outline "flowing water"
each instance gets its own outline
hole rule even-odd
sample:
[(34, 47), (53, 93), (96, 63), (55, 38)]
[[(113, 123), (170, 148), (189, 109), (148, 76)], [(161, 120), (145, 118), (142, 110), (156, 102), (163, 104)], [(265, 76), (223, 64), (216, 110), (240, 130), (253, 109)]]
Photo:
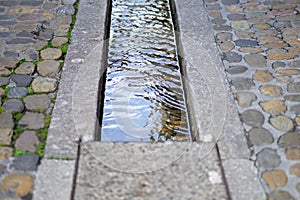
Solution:
[(103, 114), (101, 133), (101, 141), (125, 142), (128, 141), (145, 141), (190, 140), (189, 127), (181, 77), (177, 55), (173, 24), (168, 0), (113, 0), (110, 31), (110, 38), (108, 52), (108, 64), (107, 68)]

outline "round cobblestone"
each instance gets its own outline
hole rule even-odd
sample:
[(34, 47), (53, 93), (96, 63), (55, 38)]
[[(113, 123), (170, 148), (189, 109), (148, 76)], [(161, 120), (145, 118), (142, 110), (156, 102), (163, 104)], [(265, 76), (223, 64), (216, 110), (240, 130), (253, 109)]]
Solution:
[(18, 74), (14, 74), (10, 76), (11, 80), (13, 80), (16, 84), (18, 86), (25, 86), (25, 87), (29, 86), (32, 81), (32, 77), (28, 75)]
[(231, 63), (241, 62), (240, 61), (242, 60), (242, 56), (234, 52), (225, 52), (223, 55), (224, 59)]
[(265, 85), (261, 87), (260, 88), (261, 93), (272, 97), (277, 97), (281, 96), (282, 89), (281, 88), (281, 87), (274, 85), (267, 85), (269, 84)]
[(300, 82), (294, 82), (296, 83), (291, 83), (289, 84), (287, 90), (288, 88), (288, 92), (293, 93), (300, 93)]
[(235, 78), (234, 78), (232, 82), (233, 85), (236, 89), (238, 91), (250, 90), (254, 85), (255, 87), (255, 85), (252, 79), (248, 78), (239, 77)]
[(50, 105), (51, 101), (50, 99), (47, 95), (43, 94), (39, 95), (30, 95), (24, 98), (24, 102), (27, 109), (30, 110), (34, 110), (47, 109)]
[(41, 58), (45, 60), (52, 60), (59, 59), (62, 55), (62, 51), (60, 49), (52, 48), (48, 48), (41, 51)]
[(262, 176), (265, 181), (268, 185), (271, 190), (272, 190), (279, 186), (280, 187), (285, 186), (287, 183), (288, 179), (284, 171), (280, 170), (275, 170), (273, 171), (268, 171), (263, 173)]
[(34, 92), (42, 92), (46, 93), (55, 91), (58, 83), (56, 79), (52, 78), (42, 77), (37, 77), (37, 78), (33, 80), (32, 85), (32, 89), (33, 87)]
[(285, 154), (287, 159), (290, 160), (300, 160), (300, 149), (299, 147), (297, 148), (291, 148), (287, 149)]
[(7, 96), (9, 97), (7, 98), (21, 98), (27, 95), (28, 93), (28, 92), (27, 88), (19, 87), (14, 87), (16, 88), (11, 88), (9, 91)]
[(27, 174), (9, 174), (2, 180), (1, 189), (2, 192), (4, 193), (13, 192), (18, 196), (23, 197), (27, 195), (31, 190), (33, 187), (33, 179), (31, 175)]
[(290, 132), (285, 134), (279, 138), (279, 143), (278, 141), (279, 146), (284, 148), (287, 147), (300, 146), (300, 133), (294, 132)]
[(58, 37), (54, 38), (51, 42), (54, 47), (58, 47), (63, 45), (67, 43), (68, 41), (69, 40), (65, 37)]
[(280, 156), (277, 154), (276, 150), (270, 149), (271, 148), (266, 148), (259, 152), (257, 156), (257, 161), (258, 165), (267, 169), (271, 169), (275, 168), (279, 166), (281, 162)]
[(26, 112), (24, 116), (23, 116), (19, 122), (19, 125), (26, 127), (29, 129), (36, 129), (34, 130), (40, 129), (44, 127), (44, 121), (45, 117), (42, 113), (38, 113)]
[(292, 174), (297, 175), (295, 176), (300, 177), (300, 163), (297, 164), (293, 165), (292, 165), (289, 170), (289, 173)]
[(285, 112), (287, 108), (284, 101), (280, 100), (268, 100), (270, 101), (261, 102), (260, 105), (263, 109), (266, 112), (274, 115), (275, 114), (280, 114)]
[(0, 147), (0, 160), (6, 159), (12, 156), (13, 154), (13, 148), (9, 147)]
[(24, 109), (24, 103), (23, 105), (22, 101), (15, 99), (10, 99), (6, 101), (2, 106), (3, 107), (5, 111), (10, 112), (22, 112)]
[(237, 96), (238, 105), (241, 107), (250, 107), (254, 101), (256, 101), (257, 98), (255, 94), (251, 92), (239, 92), (235, 95)]
[(289, 118), (285, 116), (281, 115), (280, 116), (272, 117), (270, 118), (270, 122), (273, 127), (281, 131), (289, 131), (293, 129), (294, 127), (293, 121)]
[(232, 39), (232, 34), (230, 33), (224, 32), (226, 33), (221, 33), (217, 34), (217, 39), (223, 42), (227, 41), (231, 41)]
[(233, 75), (234, 74), (240, 74), (245, 72), (249, 69), (248, 68), (244, 66), (239, 65), (237, 66), (230, 66), (227, 70), (228, 73)]
[(28, 151), (32, 152), (36, 151), (37, 147), (40, 142), (35, 131), (24, 131), (19, 137), (16, 141), (15, 147), (18, 149), (25, 151)]
[(259, 54), (247, 54), (249, 55), (245, 55), (244, 58), (247, 64), (248, 64), (253, 67), (259, 68), (266, 67), (266, 60), (263, 55)]
[(220, 49), (223, 51), (228, 51), (234, 49), (234, 47), (235, 47), (233, 43), (226, 41), (220, 44)]
[(271, 144), (274, 142), (274, 139), (271, 133), (267, 130), (263, 128), (253, 128), (249, 133), (249, 139), (252, 145), (262, 146), (266, 145)]
[(268, 200), (297, 200), (291, 196), (289, 192), (280, 190), (274, 190), (276, 191), (272, 191), (268, 196)]
[(10, 145), (11, 141), (11, 138), (13, 134), (13, 130), (9, 128), (0, 128), (0, 144), (6, 145)]
[(250, 29), (250, 26), (248, 22), (246, 21), (235, 21), (231, 22), (232, 29), (233, 27), (234, 29), (239, 31), (246, 30)]
[(251, 109), (252, 110), (247, 110), (242, 113), (241, 115), (242, 121), (246, 124), (250, 126), (258, 127), (262, 125), (264, 122), (264, 116), (259, 111)]
[(46, 61), (39, 62), (37, 68), (39, 74), (43, 76), (53, 76), (58, 72), (60, 67), (60, 63), (58, 61), (54, 60), (44, 60)]
[(268, 82), (272, 80), (273, 78), (272, 74), (269, 71), (265, 70), (259, 70), (255, 72), (253, 76), (254, 79), (259, 81), (262, 82)]
[(9, 112), (3, 112), (1, 113), (0, 114), (0, 128), (6, 128), (13, 129), (14, 127), (14, 123), (12, 114)]
[(35, 65), (33, 63), (29, 62), (25, 62), (23, 63), (15, 70), (16, 74), (22, 74), (29, 75), (33, 74), (33, 73), (35, 69)]

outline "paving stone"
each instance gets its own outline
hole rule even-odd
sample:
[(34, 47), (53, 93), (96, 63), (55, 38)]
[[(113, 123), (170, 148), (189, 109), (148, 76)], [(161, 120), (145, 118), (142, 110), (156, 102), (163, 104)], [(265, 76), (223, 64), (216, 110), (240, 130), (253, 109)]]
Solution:
[(300, 71), (295, 69), (288, 69), (284, 70), (276, 70), (276, 73), (283, 75), (296, 75), (300, 74)]
[(253, 76), (254, 79), (259, 81), (262, 82), (268, 82), (272, 80), (273, 78), (272, 74), (267, 70), (259, 70), (255, 72)]
[(266, 112), (274, 115), (276, 114), (280, 114), (285, 112), (287, 108), (284, 101), (280, 100), (268, 100), (270, 101), (265, 101), (260, 103), (260, 105), (263, 109)]
[(285, 16), (280, 16), (276, 18), (278, 22), (286, 22), (295, 21), (299, 20), (299, 16), (297, 15), (287, 15)]
[(297, 175), (295, 176), (300, 177), (300, 163), (297, 164), (293, 165), (292, 165), (289, 170), (289, 173), (292, 174)]
[(9, 77), (15, 82), (17, 86), (27, 86), (25, 87), (29, 86), (32, 81), (32, 77), (28, 75), (26, 75), (14, 74)]
[(278, 42), (282, 40), (278, 37), (272, 36), (258, 36), (258, 41), (262, 43), (269, 43)]
[(226, 6), (226, 10), (232, 13), (242, 13), (244, 9), (239, 5), (229, 5), (231, 6)]
[(279, 138), (279, 143), (278, 141), (279, 146), (284, 148), (287, 147), (300, 146), (300, 134), (296, 132), (288, 132), (290, 133), (286, 133)]
[(271, 25), (263, 23), (259, 24), (254, 24), (253, 27), (255, 29), (267, 29), (271, 28)]
[(222, 19), (211, 19), (211, 21), (214, 25), (215, 24), (221, 25), (226, 23), (226, 20)]
[(287, 90), (289, 91), (287, 92), (294, 93), (300, 93), (300, 82), (293, 82), (295, 83), (290, 83), (288, 86)]
[(231, 26), (225, 25), (215, 25), (214, 27), (213, 25), (213, 29), (217, 31), (231, 31)]
[(233, 27), (235, 30), (239, 30), (239, 31), (243, 30), (247, 30), (250, 29), (250, 26), (247, 21), (235, 21), (231, 22), (232, 29)]
[(220, 49), (223, 51), (228, 51), (234, 49), (234, 47), (235, 47), (233, 43), (226, 41), (224, 43), (223, 41), (220, 45)]
[(256, 101), (257, 98), (255, 94), (251, 92), (239, 92), (235, 95), (237, 96), (238, 105), (241, 107), (250, 107), (254, 101)]
[(289, 118), (285, 116), (281, 115), (278, 116), (274, 117), (272, 117), (270, 118), (270, 122), (273, 127), (281, 131), (289, 131), (293, 129), (294, 127), (293, 121)]
[(281, 96), (282, 92), (281, 94), (282, 90), (281, 87), (274, 85), (267, 85), (269, 84), (265, 85), (261, 87), (260, 88), (261, 93), (272, 97), (277, 97)]
[(237, 21), (246, 20), (245, 15), (243, 14), (239, 14), (233, 13), (235, 14), (231, 14), (227, 15), (228, 19), (233, 21)]
[(65, 37), (55, 37), (51, 42), (54, 47), (58, 47), (63, 45), (67, 43), (68, 41), (69, 40)]
[(0, 128), (6, 128), (13, 129), (14, 127), (14, 123), (12, 114), (8, 112), (3, 112), (1, 113), (0, 114)]
[(1, 191), (5, 193), (14, 192), (17, 196), (21, 197), (25, 197), (31, 190), (33, 187), (33, 178), (32, 176), (28, 174), (19, 173), (17, 174), (8, 174), (2, 181), (1, 187)]
[(0, 97), (2, 97), (6, 94), (5, 93), (4, 89), (0, 88)]
[(230, 5), (239, 4), (240, 1), (238, 0), (222, 0), (222, 3), (225, 5)]
[(243, 47), (239, 48), (239, 51), (242, 52), (254, 54), (258, 53), (263, 52), (263, 49), (262, 49), (258, 47)]
[(15, 99), (10, 99), (6, 101), (2, 106), (3, 107), (5, 111), (10, 112), (22, 112), (24, 109), (24, 103), (23, 105), (22, 101)]
[(22, 171), (35, 171), (37, 170), (37, 166), (39, 162), (39, 156), (35, 154), (24, 154), (26, 155), (22, 155), (14, 159), (10, 167), (15, 170)]
[(223, 42), (227, 41), (231, 41), (232, 39), (232, 34), (227, 32), (223, 32), (225, 33), (218, 33), (216, 37), (217, 37), (217, 39)]
[(33, 63), (29, 62), (25, 62), (23, 63), (15, 70), (16, 74), (20, 74), (29, 75), (33, 74), (33, 73), (35, 69), (35, 65)]
[(299, 40), (295, 40), (293, 41), (289, 41), (288, 44), (292, 46), (295, 46), (300, 47), (300, 41)]
[(283, 42), (275, 42), (277, 43), (273, 43), (263, 44), (262, 46), (270, 49), (275, 48), (281, 48), (288, 47), (288, 44)]
[(59, 7), (56, 11), (57, 14), (61, 14), (72, 15), (75, 13), (75, 10), (73, 6), (71, 5), (66, 5)]
[(25, 51), (25, 60), (28, 61), (37, 61), (39, 58), (39, 54), (36, 50), (30, 49), (29, 49)]
[(230, 66), (227, 70), (228, 73), (233, 75), (236, 74), (240, 74), (245, 72), (249, 69), (248, 68), (244, 66), (239, 65), (237, 66)]
[(282, 29), (287, 27), (291, 27), (293, 25), (289, 22), (274, 22), (273, 26), (278, 29)]
[(267, 184), (271, 190), (272, 190), (279, 186), (285, 186), (287, 184), (288, 180), (288, 179), (284, 171), (280, 170), (275, 170), (273, 171), (267, 171), (262, 174), (262, 176), (264, 180)]
[(13, 148), (9, 147), (0, 147), (0, 160), (6, 159), (12, 156), (13, 154)]
[(273, 60), (282, 60), (289, 59), (293, 59), (297, 56), (294, 54), (270, 54), (269, 56), (268, 54), (268, 59)]
[(62, 51), (60, 49), (52, 48), (48, 48), (41, 51), (41, 58), (45, 60), (52, 60), (59, 59), (62, 55)]
[(259, 146), (264, 146), (270, 144), (272, 144), (274, 141), (273, 135), (267, 130), (263, 128), (253, 128), (249, 133), (249, 139), (251, 144)]
[(254, 33), (252, 32), (239, 31), (235, 31), (236, 34), (238, 38), (244, 38), (249, 39), (254, 37)]
[(11, 138), (13, 134), (13, 129), (9, 128), (0, 128), (0, 144), (5, 145), (10, 145), (11, 141)]
[(237, 91), (250, 90), (254, 85), (255, 87), (255, 85), (252, 79), (248, 78), (239, 77), (235, 78), (234, 78), (232, 82), (233, 86), (235, 87)]
[(54, 30), (50, 29), (45, 29), (47, 30), (44, 30), (40, 32), (38, 37), (39, 39), (49, 41), (53, 38), (54, 34)]
[(19, 137), (16, 141), (15, 147), (18, 149), (25, 151), (35, 152), (37, 148), (37, 147), (40, 142), (35, 131), (24, 131)]
[(5, 42), (7, 43), (5, 44), (9, 44), (7, 45), (12, 44), (30, 44), (36, 42), (32, 39), (24, 38), (15, 38), (11, 39)]
[(283, 62), (277, 61), (273, 63), (272, 66), (274, 69), (281, 68), (285, 67), (287, 65)]
[(207, 14), (209, 14), (209, 16), (215, 19), (222, 19), (222, 15), (220, 11), (211, 11)]
[(300, 68), (300, 60), (295, 60), (297, 61), (292, 61), (289, 65), (290, 67), (295, 68)]
[(252, 40), (243, 39), (239, 39), (234, 41), (236, 45), (236, 46), (245, 47), (250, 47), (257, 46), (258, 44), (256, 41)]
[(0, 77), (0, 86), (3, 86), (8, 84), (9, 82), (9, 78), (7, 77)]
[(283, 40), (287, 42), (291, 41), (296, 40), (298, 39), (298, 35), (296, 34), (283, 34)]
[(0, 66), (0, 76), (9, 76), (11, 73), (11, 71), (5, 68), (1, 68)]
[(47, 109), (50, 105), (51, 101), (48, 95), (42, 94), (40, 95), (30, 95), (24, 98), (24, 101), (25, 105), (28, 110), (34, 110)]
[(58, 72), (60, 68), (60, 63), (58, 61), (54, 60), (46, 60), (39, 62), (37, 66), (37, 70), (40, 75), (45, 76), (54, 76), (57, 72), (58, 74)]
[(66, 5), (72, 5), (77, 1), (75, 0), (63, 0), (63, 4)]
[(297, 115), (300, 115), (300, 104), (295, 105), (291, 106), (290, 111), (291, 111)]
[(12, 69), (16, 68), (17, 64), (20, 61), (16, 58), (12, 57), (0, 57), (0, 68), (7, 68)]
[(9, 91), (7, 96), (9, 97), (7, 98), (20, 98), (26, 96), (28, 93), (28, 89), (26, 88), (18, 87), (14, 87), (16, 88), (11, 88)]
[(300, 102), (300, 95), (286, 95), (284, 98), (285, 100), (295, 102)]
[(38, 77), (34, 79), (32, 83), (32, 87), (35, 93), (36, 92), (42, 92), (46, 93), (55, 91), (57, 87), (58, 82), (57, 81), (55, 78), (42, 77)]
[(258, 165), (267, 169), (271, 169), (275, 168), (279, 166), (281, 162), (280, 156), (277, 154), (276, 150), (270, 148), (266, 148), (257, 154), (257, 161)]
[(299, 125), (300, 127), (300, 117), (296, 117), (295, 120), (295, 121), (298, 127)]
[(287, 159), (290, 160), (300, 160), (300, 148), (290, 148), (288, 149), (287, 149), (285, 154)]
[(208, 4), (206, 5), (209, 10), (221, 10), (222, 9), (220, 5), (221, 4), (212, 4), (210, 5)]
[(32, 47), (32, 48), (36, 50), (40, 50), (48, 44), (48, 42), (46, 41), (39, 40), (33, 44)]
[(42, 113), (38, 113), (26, 112), (24, 116), (23, 116), (19, 122), (19, 125), (24, 126), (30, 129), (40, 129), (44, 127), (44, 121), (45, 117)]
[(244, 58), (247, 64), (251, 65), (250, 66), (259, 68), (266, 67), (266, 60), (263, 55), (259, 54), (247, 54), (249, 55), (245, 55)]
[(268, 200), (297, 200), (291, 196), (289, 192), (280, 190), (275, 190), (271, 192), (268, 196)]
[(252, 109), (251, 110), (247, 110), (242, 113), (241, 115), (242, 121), (246, 124), (250, 126), (258, 127), (262, 125), (264, 122), (264, 116), (259, 111)]
[(231, 63), (241, 62), (240, 61), (242, 60), (242, 56), (234, 52), (226, 52), (222, 55), (224, 56), (224, 60), (226, 60)]

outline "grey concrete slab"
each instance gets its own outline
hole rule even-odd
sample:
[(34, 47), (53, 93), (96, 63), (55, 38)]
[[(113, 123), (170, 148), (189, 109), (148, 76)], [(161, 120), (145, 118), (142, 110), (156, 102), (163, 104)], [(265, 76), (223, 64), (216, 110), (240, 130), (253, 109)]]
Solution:
[(103, 50), (105, 25), (107, 6), (107, 1), (97, 1), (81, 0), (79, 5), (76, 24), (72, 33), (72, 39), (66, 56), (58, 91), (57, 97), (48, 134), (45, 157), (76, 158), (77, 148), (76, 142), (81, 138), (84, 141), (93, 140), (98, 124), (97, 118), (98, 90), (100, 78), (104, 67)]
[(53, 160), (43, 159), (39, 166), (38, 171), (36, 176), (33, 197), (34, 200), (46, 200), (44, 199), (53, 200), (57, 200), (70, 199), (71, 195), (75, 165), (75, 161), (71, 160)]
[(75, 195), (75, 199), (227, 199), (226, 193), (215, 148), (204, 158), (200, 159), (199, 154), (207, 145), (195, 143), (157, 143), (153, 144), (147, 143), (109, 143), (91, 142), (82, 144)]

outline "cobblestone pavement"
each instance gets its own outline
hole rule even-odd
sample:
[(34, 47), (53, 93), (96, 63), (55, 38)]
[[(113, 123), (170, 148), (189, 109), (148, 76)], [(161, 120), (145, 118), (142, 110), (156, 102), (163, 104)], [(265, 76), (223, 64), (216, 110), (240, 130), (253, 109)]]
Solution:
[(300, 38), (300, 0), (277, 1), (269, 0), (264, 1), (230, 0), (204, 0), (209, 13), (209, 18), (212, 24), (217, 45), (222, 55), (222, 59), (228, 80), (231, 84), (231, 89), (234, 94), (242, 123), (244, 127), (254, 162), (259, 171), (259, 176), (269, 199), (300, 199), (300, 81)]
[(32, 191), (34, 184), (35, 173), (41, 157), (43, 156), (48, 127), (50, 122), (52, 109), (54, 104), (61, 69), (68, 46), (70, 35), (69, 33), (72, 22), (72, 16), (75, 12), (74, 4), (76, 0), (0, 0), (0, 102), (0, 174), (1, 178), (0, 191), (0, 199), (16, 199), (20, 198), (27, 199), (32, 199)]

